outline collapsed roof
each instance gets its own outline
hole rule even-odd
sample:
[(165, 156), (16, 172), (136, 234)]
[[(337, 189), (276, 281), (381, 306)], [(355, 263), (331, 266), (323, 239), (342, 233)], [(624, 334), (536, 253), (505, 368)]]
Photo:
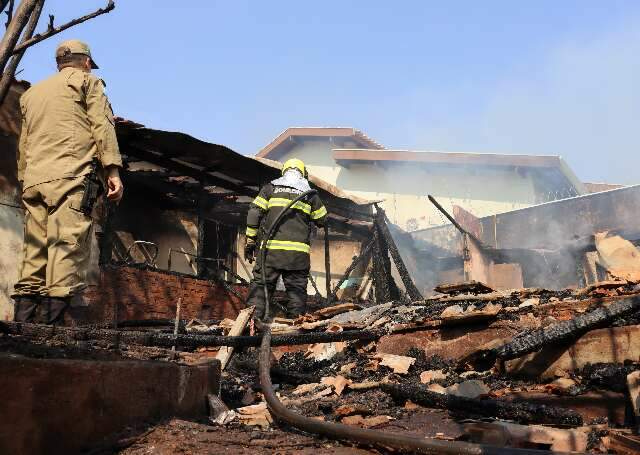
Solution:
[[(197, 206), (205, 216), (239, 224), (243, 223), (249, 203), (258, 193), (260, 187), (280, 175), (281, 164), (267, 159), (257, 159), (239, 154), (225, 146), (202, 141), (184, 133), (151, 129), (130, 121), (119, 119), (116, 126), (120, 147), (128, 169), (125, 177), (130, 183), (167, 196), (179, 205)], [(346, 223), (356, 227), (371, 220), (370, 202), (347, 194), (317, 177), (310, 176), (310, 184), (316, 189), (326, 205), (331, 217), (337, 224)]]

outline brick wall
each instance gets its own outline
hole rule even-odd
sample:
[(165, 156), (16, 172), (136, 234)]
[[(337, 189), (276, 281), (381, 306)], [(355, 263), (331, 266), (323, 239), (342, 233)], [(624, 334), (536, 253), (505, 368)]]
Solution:
[[(181, 319), (214, 319), (235, 318), (244, 305), (244, 299), (239, 299), (219, 285), (209, 281), (167, 272), (126, 267), (108, 266), (101, 268), (98, 286), (90, 286), (83, 295), (85, 306), (74, 306), (70, 312), (70, 317), (73, 323), (78, 324), (112, 322), (116, 311), (118, 320), (151, 319), (169, 319), (175, 317), (178, 299), (182, 297), (181, 312)], [(232, 285), (233, 289), (244, 297), (247, 293), (247, 287), (243, 285)]]

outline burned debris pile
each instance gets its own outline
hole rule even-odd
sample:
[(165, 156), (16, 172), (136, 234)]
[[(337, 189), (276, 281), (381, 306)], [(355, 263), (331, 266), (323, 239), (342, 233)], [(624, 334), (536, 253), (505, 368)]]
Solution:
[[(460, 440), (501, 446), (601, 453), (632, 453), (617, 450), (619, 438), (634, 442), (638, 406), (640, 366), (639, 327), (634, 319), (640, 299), (640, 287), (631, 281), (615, 281), (573, 290), (528, 289), (497, 291), (476, 283), (438, 288), (439, 294), (422, 300), (379, 303), (343, 303), (320, 309), (294, 320), (275, 317), (272, 325), (274, 346), (270, 373), (278, 397), (289, 410), (314, 419), (379, 430), (431, 437), (447, 441)], [(116, 330), (92, 327), (58, 328), (3, 322), (0, 329), (12, 343), (29, 343), (117, 351), (142, 358), (166, 358), (185, 364), (197, 364), (213, 357), (220, 358), (221, 346), (233, 347), (235, 354), (223, 365), (218, 404), (210, 404), (210, 424), (232, 429), (249, 426), (266, 433), (284, 424), (274, 419), (264, 401), (258, 374), (258, 330), (248, 317), (223, 321), (181, 321), (174, 337), (172, 321), (145, 322)], [(413, 423), (429, 419), (436, 431), (426, 434)], [(172, 358), (169, 348), (177, 346)]]

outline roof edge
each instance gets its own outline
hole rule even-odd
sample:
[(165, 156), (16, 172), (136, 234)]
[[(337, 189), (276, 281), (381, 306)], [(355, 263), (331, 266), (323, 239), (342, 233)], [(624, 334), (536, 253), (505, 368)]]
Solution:
[(554, 167), (562, 167), (563, 161), (561, 157), (556, 155), (499, 154), (495, 153), (460, 152), (428, 151), (418, 151), (402, 149), (386, 149), (382, 150), (353, 148), (332, 148), (334, 159), (339, 160), (368, 161), (387, 161), (436, 162), (470, 164), (489, 164), (509, 166)]
[(358, 129), (351, 127), (289, 127), (283, 131), (273, 140), (259, 151), (255, 156), (261, 158), (270, 158), (275, 151), (290, 138), (303, 136), (320, 137), (351, 137), (363, 146), (369, 149), (378, 150), (384, 149), (384, 146), (374, 140)]

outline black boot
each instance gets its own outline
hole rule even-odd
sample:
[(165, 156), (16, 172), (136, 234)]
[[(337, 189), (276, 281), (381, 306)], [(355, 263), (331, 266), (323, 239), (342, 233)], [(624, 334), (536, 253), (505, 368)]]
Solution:
[(41, 299), (37, 296), (18, 296), (14, 298), (15, 303), (14, 306), (14, 321), (18, 322), (22, 322), (33, 323), (36, 314), (36, 310)]
[(48, 325), (64, 325), (64, 314), (69, 305), (69, 298), (61, 298), (49, 297), (43, 301), (45, 309), (43, 316), (44, 321), (43, 322)]

